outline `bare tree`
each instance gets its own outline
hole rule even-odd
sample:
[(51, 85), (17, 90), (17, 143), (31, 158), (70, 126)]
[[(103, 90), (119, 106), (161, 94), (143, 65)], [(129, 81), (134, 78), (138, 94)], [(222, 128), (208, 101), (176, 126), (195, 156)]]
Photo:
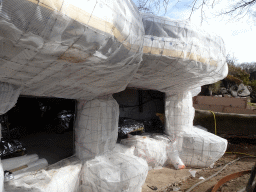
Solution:
[(251, 73), (255, 71), (256, 71), (256, 62), (253, 62), (249, 63), (243, 63), (239, 64), (239, 67), (246, 71), (247, 73)]
[[(219, 15), (230, 15), (232, 19), (245, 16), (245, 15), (250, 14), (256, 17), (256, 11), (254, 10), (253, 10), (255, 3), (256, 5), (256, 0), (238, 0), (238, 2), (235, 2), (231, 4), (227, 10), (223, 11), (220, 12)], [(173, 3), (174, 0), (135, 0), (135, 3), (138, 7), (140, 11), (145, 12), (156, 14), (160, 12), (158, 11), (164, 9), (166, 14), (167, 8), (170, 3)], [(218, 4), (216, 0), (193, 0), (191, 4), (187, 6), (191, 8), (191, 10), (189, 18), (190, 19), (192, 15), (196, 10), (200, 10), (201, 14), (201, 23), (205, 17), (205, 13), (206, 7), (214, 8), (217, 4)], [(182, 2), (182, 0), (175, 0), (178, 2), (176, 3)]]
[(254, 8), (255, 3), (256, 5), (256, 0), (241, 0), (236, 3), (232, 4), (229, 10), (223, 12), (220, 14), (227, 14), (232, 16), (232, 18), (237, 17), (243, 17), (248, 14), (255, 15), (255, 10), (252, 10), (252, 8)]
[(146, 13), (150, 13), (155, 14), (159, 13), (160, 10), (164, 9), (166, 14), (167, 10), (167, 8), (169, 4), (172, 1), (170, 0), (136, 0), (135, 3), (137, 6), (139, 10), (140, 11)]
[(238, 59), (233, 55), (233, 56), (229, 54), (227, 54), (226, 57), (226, 61), (228, 65), (230, 65), (235, 66), (237, 63)]

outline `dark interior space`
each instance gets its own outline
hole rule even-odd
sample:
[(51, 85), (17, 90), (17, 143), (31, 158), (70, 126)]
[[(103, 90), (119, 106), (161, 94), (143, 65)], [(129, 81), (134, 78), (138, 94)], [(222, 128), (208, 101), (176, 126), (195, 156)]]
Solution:
[[(37, 154), (41, 158), (45, 158), (50, 165), (74, 154), (74, 135), (73, 126), (76, 115), (76, 100), (57, 98), (40, 97), (26, 96), (22, 95), (19, 98), (15, 106), (5, 114), (0, 117), (2, 128), (2, 137), (1, 146), (3, 149), (3, 145), (8, 146), (5, 150), (7, 152), (1, 154), (1, 158), (4, 159), (27, 154)], [(128, 133), (133, 135), (145, 133), (163, 133), (164, 129), (164, 122), (160, 119), (164, 114), (164, 102), (165, 94), (161, 92), (152, 90), (145, 90), (128, 88), (125, 90), (113, 95), (119, 105), (120, 114), (119, 119), (119, 138), (126, 138)]]
[(113, 96), (119, 105), (120, 116), (119, 117), (119, 138), (126, 138), (128, 133), (133, 135), (145, 133), (163, 133), (164, 129), (164, 122), (160, 120), (162, 120), (164, 115), (165, 107), (164, 108), (165, 102), (165, 93), (153, 90), (147, 90), (128, 88), (123, 91), (118, 93), (113, 94)]
[(24, 150), (23, 150), (22, 154), (18, 153), (11, 149), (11, 153), (1, 154), (3, 159), (26, 154), (32, 154), (36, 153), (39, 157), (47, 159), (49, 165), (59, 161), (64, 158), (71, 156), (74, 152), (73, 125), (75, 118), (76, 104), (76, 100), (56, 98), (37, 97), (27, 96), (20, 96), (15, 106), (5, 114), (1, 116), (2, 134), (2, 142), (11, 143), (15, 147), (15, 142), (20, 142)]

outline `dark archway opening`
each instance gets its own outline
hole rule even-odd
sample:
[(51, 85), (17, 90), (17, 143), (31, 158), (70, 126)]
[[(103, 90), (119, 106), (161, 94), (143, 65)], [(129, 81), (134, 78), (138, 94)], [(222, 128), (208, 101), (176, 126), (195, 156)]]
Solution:
[(48, 164), (53, 164), (65, 158), (73, 155), (74, 151), (74, 141), (73, 126), (75, 118), (76, 104), (76, 100), (68, 99), (42, 97), (20, 96), (15, 106), (5, 114), (1, 116), (2, 134), (2, 139), (4, 140), (13, 142), (15, 140), (19, 141), (26, 150), (21, 153), (13, 152), (8, 154), (2, 155), (2, 159), (28, 154), (37, 154), (41, 158), (45, 158), (48, 162)]
[[(119, 105), (120, 116), (119, 117), (119, 139), (127, 137), (128, 132), (133, 135), (137, 134), (148, 133), (164, 133), (164, 123), (165, 99), (165, 93), (153, 90), (147, 90), (128, 88), (123, 91), (118, 93), (113, 94), (113, 96)], [(143, 126), (144, 130), (139, 129), (139, 128)], [(138, 129), (140, 131), (135, 131)]]

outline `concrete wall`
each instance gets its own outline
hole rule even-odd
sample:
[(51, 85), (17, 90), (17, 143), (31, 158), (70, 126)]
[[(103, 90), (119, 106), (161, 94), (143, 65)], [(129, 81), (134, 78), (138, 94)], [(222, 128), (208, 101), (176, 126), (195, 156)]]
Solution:
[(197, 96), (193, 98), (193, 105), (195, 109), (206, 110), (210, 110), (216, 112), (230, 113), (245, 114), (256, 114), (256, 110), (247, 109), (247, 99), (245, 98), (233, 98), (217, 97), (201, 96)]
[[(229, 114), (219, 113), (215, 113), (217, 131), (217, 135), (234, 136), (239, 136), (256, 137), (256, 115), (253, 114), (251, 115)], [(215, 133), (215, 128), (214, 117), (212, 113), (208, 111), (198, 110), (195, 111), (194, 125), (200, 125), (208, 129), (209, 132), (214, 133)]]
[(233, 107), (241, 108), (246, 109), (247, 105), (247, 99), (245, 98), (233, 98), (217, 97), (201, 96), (197, 96), (193, 98), (194, 105), (195, 104), (201, 104), (215, 106)]

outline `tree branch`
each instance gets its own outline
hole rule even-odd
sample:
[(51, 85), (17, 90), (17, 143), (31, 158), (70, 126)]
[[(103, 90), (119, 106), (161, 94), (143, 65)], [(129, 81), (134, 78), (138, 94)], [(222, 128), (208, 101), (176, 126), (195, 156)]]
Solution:
[[(256, 0), (239, 0), (239, 2), (234, 4), (233, 6), (226, 11), (223, 12), (215, 16), (227, 15), (231, 15), (233, 18), (231, 19), (237, 18), (242, 15), (242, 17), (249, 14), (256, 15), (256, 12), (251, 12), (251, 8), (256, 4)], [(168, 5), (170, 4), (171, 0), (137, 0), (137, 4), (140, 11), (153, 13), (155, 14), (160, 12), (162, 7), (165, 11), (165, 15), (167, 13)], [(216, 4), (216, 0), (193, 0), (193, 1), (190, 5), (191, 11), (188, 19), (191, 20), (192, 15), (196, 10), (201, 9), (201, 24), (203, 21), (205, 16), (205, 12), (204, 11), (205, 7), (209, 7), (213, 8)], [(181, 1), (183, 0), (176, 0), (178, 1), (175, 5)]]

